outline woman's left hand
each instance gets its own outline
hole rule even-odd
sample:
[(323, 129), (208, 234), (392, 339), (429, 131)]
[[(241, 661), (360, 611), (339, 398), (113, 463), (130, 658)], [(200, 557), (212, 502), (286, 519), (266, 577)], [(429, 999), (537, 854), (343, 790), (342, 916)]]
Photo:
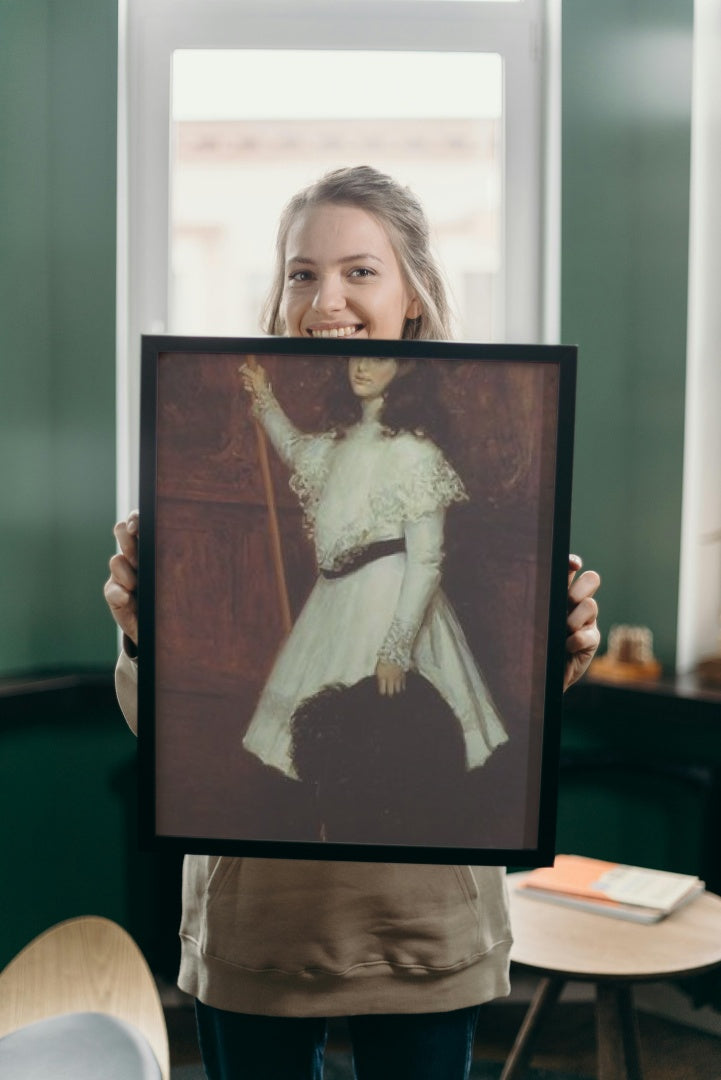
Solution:
[(406, 678), (406, 674), (403, 668), (396, 664), (384, 661), (378, 661), (375, 671), (379, 693), (382, 695), (392, 696), (395, 694), (401, 693), (405, 690)]
[(600, 642), (600, 633), (597, 626), (598, 607), (594, 596), (601, 583), (599, 575), (594, 571), (586, 571), (576, 578), (583, 565), (581, 558), (575, 555), (570, 555), (568, 577), (568, 606), (566, 650), (567, 654), (563, 687), (564, 691), (576, 682), (585, 673), (591, 662)]

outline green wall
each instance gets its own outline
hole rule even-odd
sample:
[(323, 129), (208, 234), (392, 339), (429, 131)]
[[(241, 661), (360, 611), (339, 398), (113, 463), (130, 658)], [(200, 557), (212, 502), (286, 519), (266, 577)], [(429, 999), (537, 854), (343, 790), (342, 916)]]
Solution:
[[(2, 382), (0, 408), (2, 617), (0, 621), (0, 674), (59, 665), (82, 666), (111, 663), (116, 640), (101, 597), (114, 515), (114, 425), (116, 0), (0, 0), (0, 196), (0, 327)], [(650, 624), (660, 658), (669, 666), (674, 660), (682, 459), (690, 122), (691, 0), (567, 0), (563, 9), (563, 157), (562, 340), (580, 345), (580, 361), (573, 545), (603, 574), (602, 629), (620, 621)]]
[(114, 497), (115, 211), (117, 36), (117, 0), (0, 0), (0, 358), (1, 380), (0, 407), (0, 564), (3, 568), (0, 608), (0, 675), (63, 666), (84, 668), (112, 663), (116, 637), (102, 598), (102, 585), (113, 544)]
[(682, 472), (688, 238), (692, 0), (568, 0), (563, 6), (562, 341), (579, 344), (579, 377), (572, 545), (602, 574), (601, 630), (619, 622), (648, 625), (653, 629), (657, 656), (672, 667), (675, 653)]
[(118, 920), (147, 945), (144, 910), (152, 904), (154, 860), (138, 856), (133, 826), (136, 742), (120, 719), (110, 679), (117, 638), (102, 596), (115, 512), (115, 206), (117, 42), (117, 0), (0, 0), (0, 567), (0, 677), (63, 668), (107, 671), (103, 684), (54, 692), (35, 683), (27, 692), (0, 684), (0, 831), (6, 876), (0, 932), (0, 967), (33, 936), (62, 918), (95, 912)]

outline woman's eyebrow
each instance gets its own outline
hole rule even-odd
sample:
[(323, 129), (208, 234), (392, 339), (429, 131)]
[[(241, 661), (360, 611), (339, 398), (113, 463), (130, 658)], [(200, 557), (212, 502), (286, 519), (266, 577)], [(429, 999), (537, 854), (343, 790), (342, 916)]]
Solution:
[(371, 253), (358, 253), (341, 258), (339, 261), (343, 263), (350, 262), (371, 260), (380, 263), (384, 262), (380, 257)]
[[(371, 260), (383, 265), (383, 260), (378, 256), (371, 253), (359, 253), (342, 257), (338, 261), (341, 263), (345, 263)], [(294, 264), (316, 266), (316, 261), (308, 257), (298, 255), (287, 258), (287, 265)]]

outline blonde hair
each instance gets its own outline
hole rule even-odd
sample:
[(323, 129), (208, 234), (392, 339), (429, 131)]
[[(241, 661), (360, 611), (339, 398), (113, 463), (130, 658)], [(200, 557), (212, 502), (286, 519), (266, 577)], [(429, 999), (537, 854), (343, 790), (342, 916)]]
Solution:
[(275, 335), (283, 335), (286, 329), (281, 311), (285, 280), (285, 263), (288, 232), (299, 215), (309, 208), (328, 203), (358, 207), (373, 215), (386, 229), (407, 284), (421, 303), (421, 314), (415, 319), (406, 319), (401, 336), (405, 339), (447, 340), (452, 337), (451, 312), (441, 271), (431, 251), (428, 222), (420, 202), (411, 190), (370, 166), (355, 166), (332, 171), (294, 196), (286, 206), (280, 218), (276, 243), (276, 259), (273, 283), (263, 311), (263, 331)]

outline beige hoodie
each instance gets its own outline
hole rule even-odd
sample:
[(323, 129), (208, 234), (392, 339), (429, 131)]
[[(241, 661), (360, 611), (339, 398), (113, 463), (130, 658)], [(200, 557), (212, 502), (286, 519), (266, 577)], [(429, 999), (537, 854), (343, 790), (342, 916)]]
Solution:
[[(310, 861), (189, 855), (184, 860), (179, 987), (205, 1003), (226, 1010), (278, 1016), (338, 1016), (374, 1013), (414, 1013), (452, 1010), (487, 1001), (509, 993), (508, 969), (511, 940), (504, 870), (497, 867)], [(117, 663), (116, 684), (119, 702), (131, 729), (137, 730), (137, 666), (124, 652)]]

